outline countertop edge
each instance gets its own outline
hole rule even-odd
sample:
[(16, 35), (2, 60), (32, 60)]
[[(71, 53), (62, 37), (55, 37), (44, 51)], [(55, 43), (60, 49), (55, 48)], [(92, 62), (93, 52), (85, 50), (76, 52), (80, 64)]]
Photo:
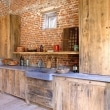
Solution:
[[(109, 84), (110, 80), (110, 76), (100, 75), (90, 74), (78, 73), (68, 72), (70, 73), (62, 74), (58, 74), (52, 73), (52, 76), (51, 81), (52, 81), (54, 76), (61, 77), (70, 78), (79, 79), (88, 80), (102, 82), (108, 82)], [(9, 66), (4, 65), (0, 66), (0, 68), (4, 69), (2, 68), (6, 69), (17, 70), (26, 72), (26, 71), (34, 69), (37, 69), (37, 67), (33, 67), (19, 66)], [(45, 79), (38, 78), (34, 76), (35, 77), (29, 76), (32, 78), (44, 80)]]
[(110, 80), (110, 76), (100, 75), (89, 74), (79, 73), (66, 73), (68, 74), (54, 75), (54, 76), (58, 77), (71, 78), (77, 79), (88, 80), (93, 81), (104, 82), (108, 82), (109, 84)]

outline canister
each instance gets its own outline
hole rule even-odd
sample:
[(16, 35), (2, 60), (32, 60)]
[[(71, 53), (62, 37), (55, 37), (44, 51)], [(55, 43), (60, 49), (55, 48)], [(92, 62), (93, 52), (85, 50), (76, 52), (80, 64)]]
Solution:
[(54, 45), (54, 52), (59, 52), (59, 45)]

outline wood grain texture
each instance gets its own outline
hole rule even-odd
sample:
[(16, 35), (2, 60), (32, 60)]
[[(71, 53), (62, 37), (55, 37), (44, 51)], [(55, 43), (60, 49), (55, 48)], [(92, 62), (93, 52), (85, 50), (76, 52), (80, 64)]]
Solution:
[(47, 107), (51, 109), (53, 108), (53, 85), (52, 81), (48, 81), (42, 80), (31, 78), (27, 78), (27, 84), (26, 88), (27, 86), (26, 90), (28, 87), (28, 90), (26, 92), (26, 101), (29, 102), (30, 101), (41, 105)]
[(110, 5), (110, 1), (108, 0), (96, 0), (92, 1), (90, 0), (80, 0), (80, 8), (79, 6), (80, 12), (80, 54), (79, 52), (80, 58), (79, 71), (83, 73), (94, 74), (110, 75), (110, 69), (108, 66), (110, 62), (110, 43), (110, 31), (109, 33), (110, 28), (109, 24), (110, 12), (110, 8), (109, 10)]
[(0, 17), (0, 40), (1, 38), (0, 42), (1, 46), (0, 44), (0, 57), (5, 58), (12, 58), (16, 55), (13, 55), (13, 53), (16, 49), (17, 46), (19, 46), (20, 40), (20, 17), (17, 15), (8, 15)]
[(53, 95), (54, 93), (54, 110), (108, 110), (110, 109), (109, 102), (110, 104), (110, 99), (108, 98), (110, 94), (110, 85), (109, 83), (93, 81), (85, 80), (75, 79), (59, 77), (55, 77), (54, 80), (53, 84), (54, 90)]
[(33, 102), (37, 104), (39, 104), (47, 108), (47, 110), (52, 110), (53, 106), (53, 88), (52, 83), (51, 81), (39, 80), (31, 78), (26, 78), (25, 73), (24, 71), (15, 70), (7, 69), (0, 69), (0, 91), (17, 97), (23, 99), (25, 99), (28, 104), (30, 100), (32, 102)]
[(25, 99), (25, 92), (26, 80), (25, 73), (21, 71), (16, 70), (4, 69), (0, 69), (2, 72), (2, 79), (1, 77), (2, 81), (1, 79), (2, 83), (2, 91), (4, 92), (18, 97), (21, 98)]
[(21, 54), (25, 55), (30, 54), (28, 55), (33, 54), (44, 55), (48, 54), (46, 55), (52, 55), (50, 54), (57, 55), (55, 54), (61, 55), (59, 54), (64, 55), (70, 54), (71, 55), (75, 55), (79, 54), (79, 52), (71, 51), (61, 51), (59, 52), (12, 52), (15, 54)]

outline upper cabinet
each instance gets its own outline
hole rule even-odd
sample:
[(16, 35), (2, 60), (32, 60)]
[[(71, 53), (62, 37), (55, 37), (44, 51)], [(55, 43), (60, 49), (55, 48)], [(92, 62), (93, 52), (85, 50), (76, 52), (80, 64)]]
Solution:
[(79, 71), (83, 73), (96, 74), (106, 75), (110, 75), (110, 67), (109, 69), (110, 61), (110, 7), (110, 0), (79, 0), (79, 11), (80, 15), (79, 17), (80, 23), (79, 21), (80, 27), (80, 51), (79, 55), (80, 59), (79, 60), (80, 62), (79, 67)]
[(1, 16), (0, 19), (0, 57), (3, 58), (11, 58), (15, 57), (13, 55), (13, 51), (15, 51), (16, 47), (19, 46), (20, 40), (19, 42), (20, 36), (20, 17), (17, 15), (7, 15), (5, 16)]

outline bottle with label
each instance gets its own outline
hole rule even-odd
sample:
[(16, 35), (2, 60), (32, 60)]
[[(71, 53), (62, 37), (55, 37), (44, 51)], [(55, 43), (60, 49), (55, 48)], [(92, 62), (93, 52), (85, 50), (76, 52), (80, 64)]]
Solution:
[(23, 56), (20, 56), (20, 66), (24, 66), (24, 60)]
[(40, 52), (43, 52), (43, 45), (40, 45)]
[(78, 68), (77, 65), (73, 65), (73, 72), (76, 73), (78, 72)]

